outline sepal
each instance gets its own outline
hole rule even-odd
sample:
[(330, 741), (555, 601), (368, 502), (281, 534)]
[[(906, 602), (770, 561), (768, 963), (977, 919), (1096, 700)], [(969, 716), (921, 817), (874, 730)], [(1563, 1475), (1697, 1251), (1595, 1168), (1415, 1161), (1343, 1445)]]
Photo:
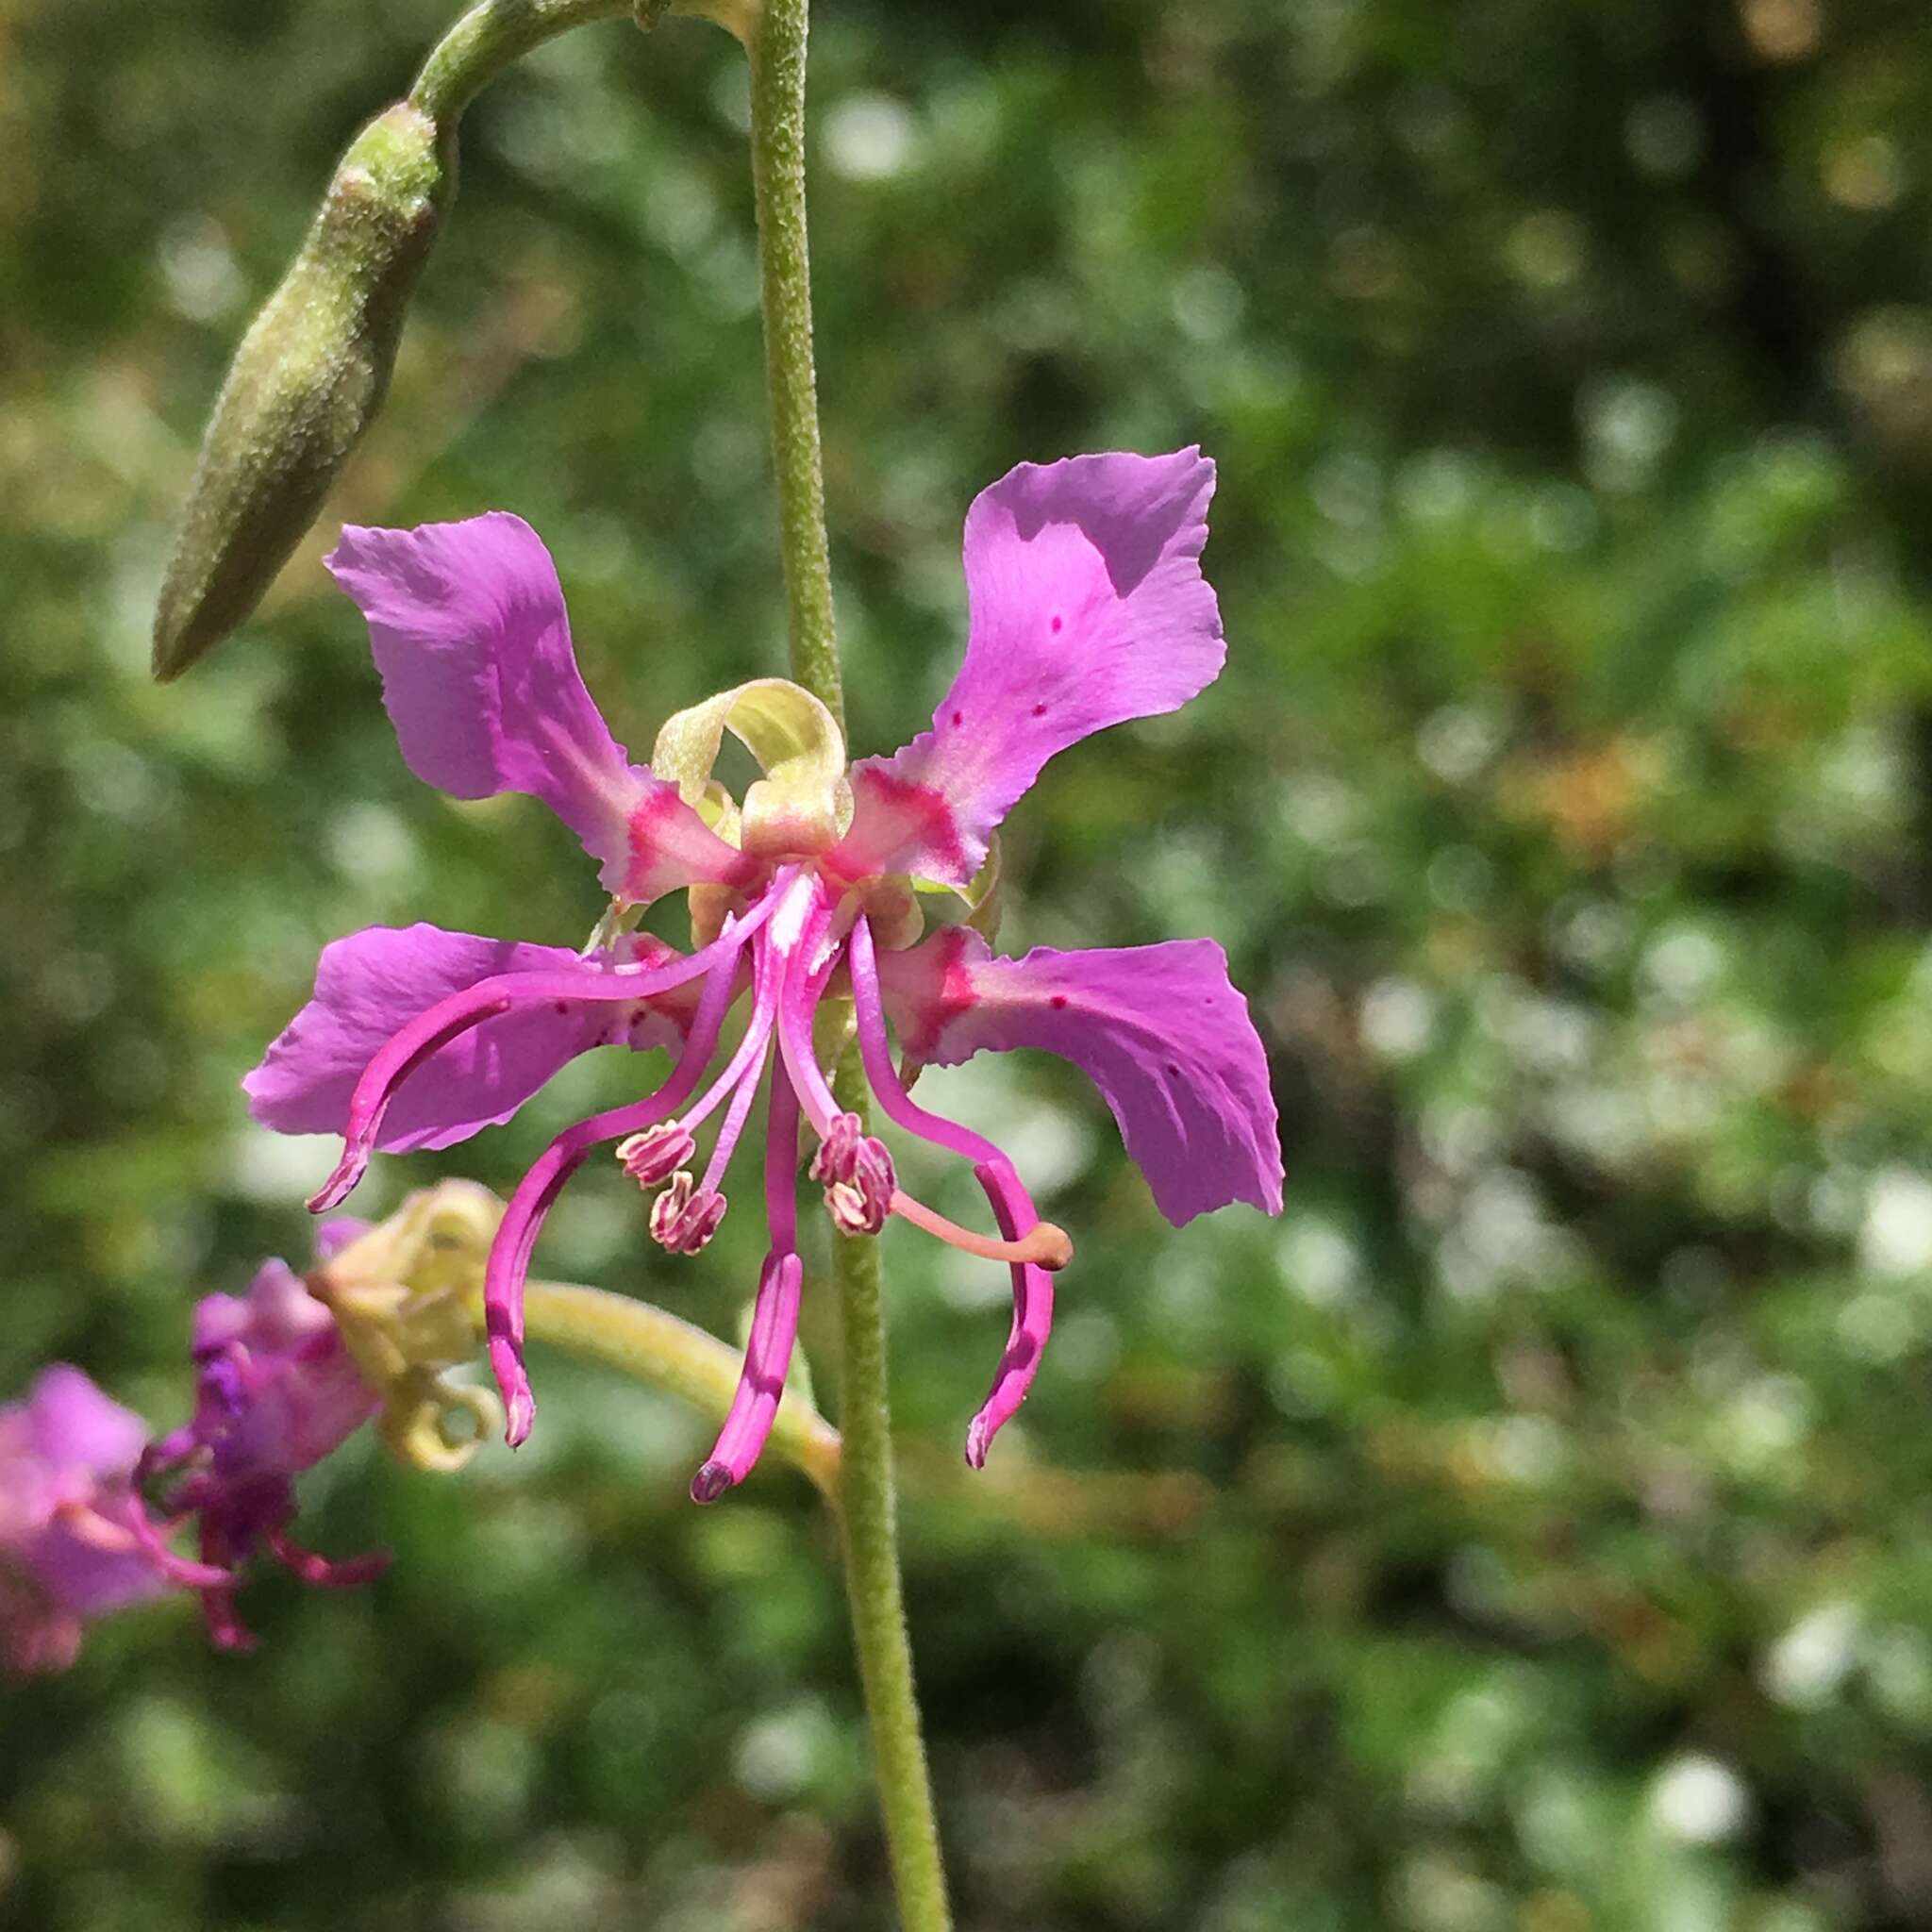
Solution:
[(361, 1377), (383, 1399), (377, 1431), (392, 1454), (415, 1467), (441, 1474), (459, 1470), (502, 1424), (501, 1407), (490, 1391), (448, 1380), (448, 1374), (476, 1353), (475, 1328), (467, 1304), (479, 1291), (489, 1246), (505, 1211), (498, 1198), (475, 1184), (452, 1179), (409, 1196), (395, 1214), (343, 1248), (309, 1278), (309, 1291), (328, 1307)]
[(672, 716), (660, 730), (650, 759), (653, 774), (676, 784), (686, 804), (702, 810), (710, 791), (710, 775), (727, 729), (750, 749), (765, 774), (748, 788), (736, 831), (741, 850), (766, 860), (814, 856), (831, 848), (852, 822), (853, 808), (842, 731), (823, 701), (785, 678), (763, 678), (740, 685)]

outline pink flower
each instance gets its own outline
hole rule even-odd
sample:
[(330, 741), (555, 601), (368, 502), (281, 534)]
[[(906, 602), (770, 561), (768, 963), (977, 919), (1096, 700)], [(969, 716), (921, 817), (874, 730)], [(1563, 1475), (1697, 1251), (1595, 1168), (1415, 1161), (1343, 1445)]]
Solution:
[[(766, 1065), (773, 1066), (764, 1183), (771, 1233), (739, 1397), (692, 1492), (710, 1501), (748, 1474), (770, 1429), (794, 1340), (800, 1286), (795, 1192), (801, 1115), (818, 1141), (810, 1170), (842, 1235), (874, 1234), (891, 1213), (1011, 1269), (1015, 1310), (1006, 1352), (966, 1443), (974, 1465), (1028, 1391), (1052, 1318), (1052, 1274), (1071, 1255), (994, 1141), (915, 1105), (891, 1059), (889, 1026), (908, 1062), (958, 1063), (980, 1050), (1035, 1046), (1074, 1060), (1099, 1085), (1163, 1213), (1175, 1224), (1235, 1200), (1279, 1211), (1282, 1172), (1264, 1054), (1219, 947), (1208, 941), (1001, 958), (971, 926), (945, 926), (919, 944), (914, 880), (973, 895), (996, 826), (1054, 755), (1106, 725), (1176, 709), (1215, 677), (1224, 658), (1216, 601), (1199, 568), (1213, 467), (1192, 449), (1156, 458), (1111, 454), (1015, 469), (974, 501), (964, 534), (972, 626), (964, 663), (926, 733), (846, 773), (837, 724), (802, 691), (766, 679), (671, 721), (648, 768), (629, 762), (580, 682), (555, 569), (534, 531), (505, 512), (407, 532), (348, 528), (328, 565), (365, 614), (400, 748), (418, 775), (464, 799), (517, 790), (542, 798), (581, 838), (614, 905), (586, 953), (415, 927), (358, 932), (324, 951), (313, 995), (246, 1080), (256, 1118), (281, 1131), (341, 1131), (345, 1154), (311, 1208), (330, 1208), (353, 1188), (374, 1150), (447, 1146), (510, 1116), (568, 1059), (603, 1042), (672, 1048), (676, 1064), (658, 1091), (560, 1134), (517, 1188), (491, 1255), (486, 1288), (491, 1355), (516, 1443), (535, 1413), (523, 1362), (522, 1289), (541, 1221), (568, 1177), (597, 1144), (613, 1141), (626, 1172), (657, 1193), (649, 1228), (671, 1253), (702, 1249), (726, 1211), (722, 1184)], [(828, 991), (850, 991), (866, 1074), (889, 1121), (973, 1162), (999, 1237), (959, 1229), (901, 1189), (890, 1151), (836, 1103), (813, 1045), (813, 1018)], [(634, 908), (685, 888), (705, 943), (687, 956), (624, 928)], [(738, 808), (708, 776), (722, 728), (744, 738), (767, 771)], [(751, 1009), (741, 1042), (708, 1081), (727, 1008), (748, 987)], [(701, 1169), (695, 1134), (714, 1114), (723, 1120)]]
[(171, 1582), (152, 1561), (136, 1531), (132, 1475), (148, 1436), (142, 1419), (108, 1397), (79, 1369), (58, 1363), (42, 1371), (25, 1402), (0, 1407), (0, 1667), (18, 1674), (67, 1667), (78, 1653), (84, 1621), (164, 1593)]
[[(247, 1562), (258, 1545), (307, 1584), (341, 1588), (368, 1581), (387, 1564), (381, 1554), (334, 1563), (291, 1541), (287, 1529), (297, 1510), (293, 1478), (336, 1450), (381, 1407), (381, 1396), (363, 1380), (330, 1311), (283, 1261), (272, 1258), (258, 1270), (245, 1296), (208, 1295), (195, 1307), (192, 1348), (198, 1372), (192, 1420), (143, 1451), (135, 1475), (138, 1486), (164, 1485), (163, 1526), (138, 1507), (134, 1524), (151, 1559), (168, 1577), (199, 1591), (209, 1634), (223, 1649), (249, 1648), (252, 1639), (236, 1613), (235, 1595)], [(196, 1520), (200, 1562), (187, 1563), (167, 1547), (160, 1531)], [(325, 1224), (318, 1248), (325, 1257), (355, 1224)]]
[[(0, 1665), (16, 1672), (64, 1668), (77, 1656), (83, 1621), (181, 1588), (198, 1591), (211, 1636), (225, 1649), (249, 1643), (233, 1603), (247, 1560), (258, 1543), (306, 1581), (325, 1586), (360, 1582), (380, 1570), (380, 1557), (333, 1565), (291, 1542), (286, 1528), (296, 1510), (292, 1478), (340, 1446), (380, 1405), (356, 1372), (329, 1311), (281, 1261), (261, 1267), (245, 1297), (211, 1294), (197, 1305), (192, 1324), (197, 1376), (194, 1419), (158, 1443), (139, 1416), (110, 1400), (78, 1369), (58, 1364), (42, 1372), (25, 1402), (0, 1408)], [(199, 1562), (178, 1556), (166, 1538), (192, 1519), (198, 1521)], [(324, 1256), (361, 1224), (340, 1222), (323, 1229)], [(169, 1490), (157, 1521), (144, 1494), (157, 1482)]]

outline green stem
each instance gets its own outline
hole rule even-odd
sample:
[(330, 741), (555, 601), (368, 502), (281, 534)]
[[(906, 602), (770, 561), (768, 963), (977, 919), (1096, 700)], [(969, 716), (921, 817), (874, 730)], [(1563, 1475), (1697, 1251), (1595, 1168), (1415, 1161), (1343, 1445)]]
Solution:
[[(838, 1486), (838, 1507), (850, 1610), (874, 1751), (874, 1771), (904, 1932), (946, 1932), (951, 1924), (914, 1680), (899, 1566), (880, 1261), (875, 1240), (836, 1241), (842, 1315), (841, 1416), (843, 1448)], [(751, 64), (752, 158), (758, 218), (766, 360), (793, 676), (843, 722), (842, 688), (834, 625), (814, 375), (805, 187), (805, 91), (808, 0), (767, 0), (745, 37)], [(865, 1118), (865, 1085), (849, 1057), (839, 1084), (841, 1105)]]
[[(888, 1394), (888, 1357), (878, 1241), (838, 1238), (834, 1263), (841, 1297), (842, 1350), (840, 1413), (843, 1446), (838, 1497), (848, 1598), (873, 1741), (876, 1776), (903, 1925), (907, 1932), (943, 1932), (951, 1924), (909, 1645), (896, 1543), (895, 1485)], [(836, 1084), (841, 1105), (864, 1116), (866, 1087), (855, 1058), (849, 1055)]]
[[(569, 1284), (531, 1281), (525, 1288), (525, 1311), (527, 1336), (608, 1365), (646, 1385), (678, 1396), (721, 1423), (729, 1407), (741, 1374), (741, 1355), (704, 1331), (645, 1302), (591, 1288)], [(788, 1391), (780, 1403), (769, 1446), (801, 1470), (831, 1500), (835, 1500), (841, 1458), (841, 1436), (794, 1391)], [(473, 1296), (470, 1313), (482, 1333), (481, 1300)]]
[(641, 20), (649, 17), (631, 0), (480, 0), (454, 24), (425, 60), (409, 93), (411, 103), (446, 128), (453, 125), (472, 99), (510, 62), (548, 40), (582, 24), (637, 13)]
[(808, 0), (768, 0), (747, 42), (752, 85), (752, 159), (758, 221), (765, 349), (793, 677), (821, 699), (843, 725), (842, 690), (833, 614), (815, 384), (806, 212), (804, 111)]

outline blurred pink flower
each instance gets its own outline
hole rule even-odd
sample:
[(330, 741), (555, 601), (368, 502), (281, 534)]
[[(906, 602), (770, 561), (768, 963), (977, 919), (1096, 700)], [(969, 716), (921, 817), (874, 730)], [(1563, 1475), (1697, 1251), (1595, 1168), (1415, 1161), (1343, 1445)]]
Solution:
[[(108, 1398), (79, 1369), (58, 1364), (42, 1371), (25, 1402), (0, 1407), (0, 1664), (17, 1673), (63, 1668), (75, 1658), (85, 1620), (180, 1589), (198, 1591), (211, 1635), (225, 1648), (244, 1647), (250, 1640), (235, 1612), (233, 1597), (258, 1543), (308, 1583), (356, 1584), (377, 1573), (384, 1557), (332, 1564), (293, 1543), (286, 1533), (296, 1509), (292, 1477), (336, 1449), (380, 1407), (380, 1398), (359, 1377), (330, 1312), (283, 1262), (272, 1259), (258, 1271), (245, 1297), (211, 1294), (194, 1311), (195, 1409), (191, 1423), (156, 1443), (139, 1416)], [(180, 1557), (166, 1539), (192, 1518), (197, 1524), (200, 1561)], [(325, 1227), (318, 1247), (325, 1256), (361, 1226), (341, 1220)], [(157, 1511), (144, 1499), (154, 1487), (167, 1491)]]

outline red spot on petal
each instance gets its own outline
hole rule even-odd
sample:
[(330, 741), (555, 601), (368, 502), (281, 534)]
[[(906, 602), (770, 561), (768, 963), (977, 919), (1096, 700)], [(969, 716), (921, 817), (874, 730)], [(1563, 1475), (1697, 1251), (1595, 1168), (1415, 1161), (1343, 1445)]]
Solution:
[(956, 728), (963, 724), (963, 711), (957, 709), (952, 714), (952, 724)]
[(565, 1000), (560, 999), (554, 1002), (554, 1009), (558, 1016), (568, 1017), (572, 1010), (571, 1004)]
[(1041, 717), (1045, 714), (1047, 708), (1044, 703), (1038, 703), (1033, 707), (1031, 715), (1036, 718)]
[(1068, 1004), (1068, 999), (1066, 995), (1061, 993), (1056, 993), (1050, 996), (1049, 1005), (1055, 1009), (1064, 1009)]
[(1062, 630), (1063, 623), (1062, 617), (1057, 614), (1051, 620), (1051, 632), (1057, 635)]

